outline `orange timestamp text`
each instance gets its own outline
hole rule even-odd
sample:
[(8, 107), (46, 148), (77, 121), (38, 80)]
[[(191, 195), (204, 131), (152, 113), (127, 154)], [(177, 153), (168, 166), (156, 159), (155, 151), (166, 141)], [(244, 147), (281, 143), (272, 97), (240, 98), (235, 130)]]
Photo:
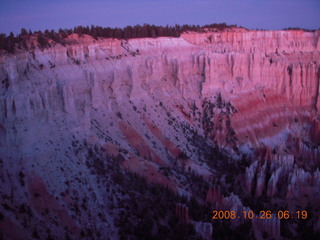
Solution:
[(223, 219), (270, 219), (275, 218), (288, 220), (286, 219), (307, 219), (308, 217), (308, 213), (306, 210), (298, 211), (294, 211), (282, 210), (274, 212), (273, 212), (269, 210), (265, 211), (263, 210), (256, 213), (250, 210), (251, 211), (244, 211), (240, 212), (232, 211), (225, 210), (227, 211), (221, 211), (216, 210), (212, 211), (212, 219), (222, 220)]

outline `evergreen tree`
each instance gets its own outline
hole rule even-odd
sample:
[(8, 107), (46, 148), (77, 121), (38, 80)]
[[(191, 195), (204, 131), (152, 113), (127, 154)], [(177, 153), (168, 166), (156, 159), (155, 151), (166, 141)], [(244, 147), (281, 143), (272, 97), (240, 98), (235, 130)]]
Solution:
[(15, 42), (15, 38), (13, 32), (11, 32), (9, 36), (6, 39), (6, 45), (5, 49), (9, 52), (12, 53), (14, 52)]
[(24, 36), (29, 34), (28, 33), (26, 29), (24, 28), (22, 28), (20, 34), (20, 36)]
[(97, 30), (95, 26), (93, 25), (91, 25), (90, 34), (93, 38), (97, 39), (98, 35), (97, 34)]
[(175, 37), (179, 37), (183, 32), (188, 31), (205, 32), (204, 28), (212, 28), (220, 30), (223, 30), (227, 28), (236, 27), (236, 25), (231, 25), (229, 26), (225, 23), (221, 23), (219, 24), (212, 24), (203, 26), (195, 25), (177, 25), (172, 26), (166, 25), (165, 27), (146, 24), (142, 25), (128, 26), (124, 28), (118, 28), (102, 27), (91, 25), (91, 27), (87, 26), (77, 26), (72, 29), (59, 29), (58, 34), (53, 30), (45, 30), (43, 34), (41, 31), (32, 33), (31, 29), (29, 32), (24, 28), (22, 28), (20, 34), (16, 37), (11, 33), (7, 38), (5, 34), (0, 34), (0, 48), (12, 52), (14, 51), (15, 43), (18, 43), (20, 48), (22, 43), (23, 48), (26, 48), (26, 42), (28, 35), (36, 35), (40, 47), (43, 48), (48, 46), (48, 40), (50, 39), (54, 41), (63, 44), (67, 42), (63, 40), (70, 34), (75, 33), (79, 35), (87, 34), (92, 36), (93, 38), (98, 39), (98, 37), (123, 39), (140, 38), (150, 37), (153, 38), (164, 36)]
[(43, 49), (43, 48), (47, 47), (47, 45), (48, 43), (46, 39), (43, 35), (41, 31), (40, 31), (37, 36), (37, 40), (39, 45), (39, 47)]
[(4, 34), (0, 34), (0, 49), (5, 49), (6, 47), (6, 35)]

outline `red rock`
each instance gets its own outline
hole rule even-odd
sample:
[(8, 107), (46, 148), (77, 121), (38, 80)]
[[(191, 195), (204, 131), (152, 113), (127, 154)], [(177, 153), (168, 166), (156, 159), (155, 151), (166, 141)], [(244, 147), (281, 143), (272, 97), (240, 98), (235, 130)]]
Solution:
[(160, 166), (167, 166), (167, 163), (165, 162), (149, 147), (147, 142), (140, 136), (136, 130), (124, 121), (119, 121), (119, 126), (127, 141), (132, 147), (136, 149), (139, 155), (140, 155), (147, 160), (152, 161)]
[(184, 204), (176, 204), (176, 215), (179, 219), (179, 220), (185, 224), (188, 224), (189, 222), (188, 207)]
[(0, 225), (1, 237), (3, 237), (3, 239), (14, 240), (20, 240), (22, 239), (29, 240), (32, 238), (30, 237), (29, 237), (26, 230), (21, 226), (20, 226), (13, 221), (7, 217), (6, 217), (0, 221)]
[[(59, 224), (66, 226), (75, 234), (80, 234), (80, 230), (74, 220), (69, 216), (67, 212), (60, 204), (48, 191), (46, 185), (40, 177), (33, 172), (27, 175), (28, 182), (27, 180), (27, 184), (29, 195), (28, 201), (30, 205), (34, 210), (38, 212), (38, 214), (48, 218), (53, 215), (57, 217)], [(45, 211), (48, 212), (46, 217)]]
[(220, 187), (219, 186), (215, 186), (212, 188), (210, 187), (207, 192), (206, 199), (206, 203), (210, 203), (211, 205), (216, 207), (220, 206), (221, 208), (221, 203), (222, 203), (224, 198), (220, 191)]
[(159, 170), (159, 166), (155, 164), (152, 162), (141, 159), (141, 157), (139, 158), (132, 154), (130, 154), (130, 158), (127, 160), (122, 162), (122, 167), (127, 170), (131, 172), (135, 173), (142, 177), (146, 178), (146, 180), (150, 183), (155, 183), (160, 185), (164, 187), (167, 187), (174, 192), (177, 192), (177, 185), (174, 180), (171, 176), (167, 177), (162, 174)]
[(310, 135), (311, 139), (315, 144), (320, 145), (320, 120), (318, 119), (314, 119), (312, 123), (312, 126), (310, 131)]
[(183, 152), (178, 148), (176, 147), (174, 143), (169, 140), (162, 131), (145, 116), (145, 113), (142, 117), (143, 121), (147, 124), (146, 125), (149, 129), (160, 141), (168, 150), (172, 155), (172, 156), (176, 158)]

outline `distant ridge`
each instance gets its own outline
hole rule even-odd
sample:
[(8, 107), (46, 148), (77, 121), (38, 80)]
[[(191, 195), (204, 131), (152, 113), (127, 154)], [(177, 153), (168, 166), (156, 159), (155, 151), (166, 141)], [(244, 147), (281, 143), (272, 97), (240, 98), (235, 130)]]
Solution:
[(15, 36), (12, 32), (7, 36), (4, 34), (0, 34), (0, 48), (12, 53), (14, 52), (14, 48), (16, 44), (21, 48), (25, 48), (28, 36), (36, 36), (39, 44), (41, 48), (48, 47), (48, 39), (52, 40), (63, 45), (66, 44), (65, 38), (74, 33), (78, 34), (79, 36), (86, 34), (91, 36), (96, 39), (99, 37), (122, 39), (142, 38), (171, 37), (180, 37), (181, 33), (188, 31), (204, 32), (206, 29), (210, 28), (214, 31), (222, 31), (224, 30), (239, 27), (236, 25), (228, 25), (225, 23), (217, 23), (213, 24), (209, 24), (201, 26), (199, 25), (189, 25), (159, 26), (147, 24), (142, 25), (128, 26), (121, 28), (114, 28), (97, 26), (91, 25), (91, 27), (87, 26), (77, 26), (72, 29), (59, 29), (57, 33), (55, 30), (36, 31), (32, 32), (31, 30), (27, 31), (24, 27), (19, 34)]

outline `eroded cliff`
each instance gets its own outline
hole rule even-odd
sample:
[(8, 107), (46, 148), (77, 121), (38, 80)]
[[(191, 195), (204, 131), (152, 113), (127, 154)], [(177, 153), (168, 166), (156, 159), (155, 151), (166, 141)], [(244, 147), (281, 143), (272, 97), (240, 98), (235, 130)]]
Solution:
[[(138, 188), (128, 189), (122, 185), (134, 182), (131, 172), (144, 178), (150, 183), (159, 184), (188, 199), (194, 198), (203, 205), (208, 189), (214, 185), (222, 186), (224, 197), (209, 200), (214, 206), (259, 209), (259, 204), (248, 199), (262, 197), (285, 198), (284, 202), (294, 211), (303, 191), (302, 181), (309, 185), (307, 194), (311, 200), (303, 200), (299, 207), (305, 207), (320, 201), (318, 170), (320, 153), (319, 139), (320, 77), (320, 32), (286, 31), (247, 31), (240, 28), (225, 32), (185, 33), (179, 38), (133, 39), (129, 40), (105, 39), (96, 40), (88, 36), (69, 35), (69, 45), (64, 46), (51, 42), (51, 48), (39, 49), (35, 38), (30, 38), (28, 49), (16, 49), (14, 55), (2, 52), (0, 56), (0, 140), (2, 205), (0, 209), (5, 220), (0, 223), (0, 228), (4, 229), (10, 225), (32, 238), (35, 231), (40, 237), (51, 236), (58, 238), (67, 234), (72, 237), (119, 238), (124, 230), (118, 215), (124, 206), (131, 209), (132, 195), (143, 196)], [(319, 218), (313, 217), (309, 226), (315, 232), (320, 230)], [(278, 209), (279, 202), (265, 200), (264, 207)], [(19, 239), (18, 235), (3, 230), (3, 235), (10, 239)], [(195, 219), (194, 226), (198, 226), (205, 219)], [(168, 192), (169, 203), (176, 204)], [(273, 236), (279, 237), (279, 229), (275, 229)], [(287, 231), (294, 233), (294, 224)], [(243, 181), (243, 186), (236, 186), (239, 180)], [(19, 212), (21, 205), (28, 209)], [(170, 228), (168, 220), (163, 223)], [(320, 207), (315, 205), (310, 211)], [(262, 237), (255, 233), (256, 238)]]

